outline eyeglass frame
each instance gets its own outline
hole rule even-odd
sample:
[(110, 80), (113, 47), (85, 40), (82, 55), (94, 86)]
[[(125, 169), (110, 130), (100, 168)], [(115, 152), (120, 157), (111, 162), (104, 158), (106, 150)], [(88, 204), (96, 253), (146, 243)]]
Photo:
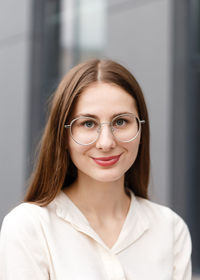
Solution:
[[(98, 121), (98, 120), (92, 117), (84, 116), (80, 116), (74, 119), (69, 123), (71, 124), (65, 124), (64, 127), (66, 128), (70, 128), (70, 134), (74, 142), (75, 142), (80, 145), (84, 146), (88, 146), (94, 143), (98, 140), (99, 136), (100, 136), (101, 130), (102, 125), (107, 124), (110, 126), (111, 132), (114, 138), (118, 141), (124, 143), (128, 143), (136, 139), (139, 134), (141, 130), (141, 124), (146, 122), (144, 121), (146, 120), (140, 120), (139, 117), (138, 117), (131, 113), (123, 113), (125, 114), (120, 114), (114, 117), (111, 121), (112, 122), (101, 122), (103, 123), (98, 122), (98, 126), (97, 131), (98, 134), (96, 139), (93, 141), (87, 144), (84, 144), (80, 143), (74, 139), (72, 134), (72, 130), (71, 128), (74, 122), (79, 119), (84, 118), (92, 120)], [(126, 115), (131, 115), (137, 119), (139, 124), (139, 128), (137, 134), (131, 139), (126, 141), (122, 141), (117, 138), (114, 134), (113, 131), (114, 129), (112, 125), (113, 121), (119, 117), (124, 116), (128, 116)]]

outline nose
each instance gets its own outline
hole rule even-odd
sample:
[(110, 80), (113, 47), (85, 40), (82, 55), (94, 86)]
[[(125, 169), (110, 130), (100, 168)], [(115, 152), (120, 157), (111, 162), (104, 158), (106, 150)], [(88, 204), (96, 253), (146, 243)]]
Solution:
[(108, 123), (102, 123), (100, 128), (99, 135), (99, 136), (96, 142), (96, 148), (100, 149), (104, 151), (108, 151), (116, 146), (116, 142), (111, 130), (110, 124)]

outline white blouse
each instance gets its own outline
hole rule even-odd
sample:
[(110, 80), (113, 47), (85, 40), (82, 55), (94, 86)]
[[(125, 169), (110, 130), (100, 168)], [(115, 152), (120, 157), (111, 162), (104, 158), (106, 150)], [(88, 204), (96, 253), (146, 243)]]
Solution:
[(138, 197), (131, 193), (131, 204), (124, 224), (117, 241), (111, 249), (107, 247), (98, 235), (92, 228), (86, 218), (62, 190), (53, 201), (47, 207), (40, 207), (30, 203), (23, 203), (10, 212), (4, 219), (2, 226), (0, 241), (0, 280), (78, 280), (126, 280), (191, 280), (191, 240), (187, 226), (180, 217), (168, 208)]

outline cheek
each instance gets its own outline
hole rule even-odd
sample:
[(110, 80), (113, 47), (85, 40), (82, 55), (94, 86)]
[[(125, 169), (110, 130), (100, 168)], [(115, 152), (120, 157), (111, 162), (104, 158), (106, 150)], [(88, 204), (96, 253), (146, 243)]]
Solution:
[(72, 144), (70, 140), (68, 143), (68, 148), (69, 154), (73, 162), (77, 157), (79, 153), (80, 155), (80, 151), (73, 142)]
[(140, 139), (135, 139), (133, 142), (129, 143), (129, 146), (127, 146), (128, 154), (129, 154), (130, 162), (134, 163), (135, 159), (136, 160), (138, 153), (140, 143)]
[(71, 158), (72, 161), (77, 168), (80, 164), (81, 166), (82, 159), (82, 155), (84, 155), (86, 153), (87, 149), (86, 147), (76, 144), (73, 140), (69, 140), (68, 143), (68, 148), (69, 154)]

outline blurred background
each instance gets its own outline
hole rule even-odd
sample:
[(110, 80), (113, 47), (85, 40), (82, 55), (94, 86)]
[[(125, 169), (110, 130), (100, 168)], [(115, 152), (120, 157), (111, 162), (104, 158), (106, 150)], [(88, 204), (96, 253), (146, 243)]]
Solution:
[(193, 242), (193, 272), (197, 280), (200, 273), (200, 107), (200, 0), (37, 0), (8, 0), (0, 2), (0, 157), (0, 223), (7, 212), (23, 200), (28, 178), (32, 169), (35, 149), (42, 133), (45, 122), (48, 105), (48, 99), (56, 88), (61, 78), (74, 65), (89, 58), (111, 58), (126, 66), (135, 76), (143, 90), (149, 111), (151, 127), (151, 169), (150, 198), (154, 201), (170, 207), (183, 217), (189, 227)]

